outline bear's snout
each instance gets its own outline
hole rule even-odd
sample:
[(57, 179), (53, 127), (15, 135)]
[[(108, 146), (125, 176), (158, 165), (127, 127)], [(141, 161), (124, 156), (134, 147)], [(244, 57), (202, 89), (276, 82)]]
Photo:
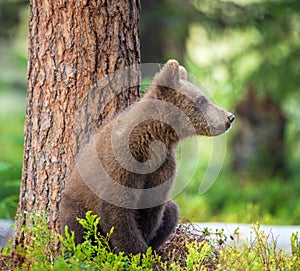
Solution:
[(231, 125), (235, 118), (235, 115), (231, 113), (229, 113), (228, 117), (227, 115), (227, 120), (225, 124), (226, 132), (231, 126)]

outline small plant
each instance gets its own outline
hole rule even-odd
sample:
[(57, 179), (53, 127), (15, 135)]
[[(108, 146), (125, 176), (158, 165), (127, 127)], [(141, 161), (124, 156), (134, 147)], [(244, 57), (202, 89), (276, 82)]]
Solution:
[(75, 244), (74, 232), (69, 233), (68, 228), (65, 228), (65, 236), (58, 235), (61, 245), (61, 253), (52, 245), (55, 237), (55, 233), (49, 230), (47, 224), (45, 215), (34, 215), (32, 227), (25, 227), (23, 230), (25, 234), (30, 240), (29, 245), (26, 246), (25, 251), (20, 251), (20, 253), (25, 259), (24, 264), (20, 267), (16, 267), (14, 271), (21, 270), (44, 271), (53, 270), (73, 270), (71, 271), (88, 270), (152, 270), (155, 260), (150, 248), (145, 255), (124, 256), (123, 253), (115, 254), (110, 248), (108, 242), (113, 230), (106, 236), (101, 235), (98, 228), (100, 218), (88, 211), (85, 219), (77, 219), (85, 230), (84, 242), (80, 244)]
[(300, 244), (299, 233), (297, 232), (295, 233), (293, 233), (290, 239), (291, 242), (292, 258), (293, 259), (292, 262), (293, 265), (291, 266), (295, 267), (295, 271), (297, 266), (298, 269), (300, 266)]
[[(259, 271), (270, 270), (298, 270), (300, 266), (295, 260), (288, 255), (283, 251), (277, 248), (277, 243), (274, 237), (271, 232), (268, 234), (261, 230), (259, 224), (254, 224), (256, 225), (252, 225), (253, 236), (247, 243), (242, 246), (227, 246), (222, 250), (220, 252), (219, 262), (216, 270), (234, 270), (238, 271), (249, 270), (255, 270)], [(297, 246), (299, 250), (299, 243)]]
[[(2, 250), (0, 256), (0, 270), (11, 270), (18, 271), (22, 270), (39, 271), (53, 270), (57, 271), (108, 270), (131, 270), (135, 271), (144, 270), (180, 271), (231, 270), (237, 271), (252, 270), (258, 271), (273, 270), (285, 270), (289, 271), (300, 270), (300, 241), (298, 233), (292, 234), (291, 239), (292, 254), (288, 255), (278, 249), (276, 241), (271, 233), (267, 234), (261, 230), (259, 224), (252, 225), (253, 237), (246, 243), (230, 242), (228, 245), (228, 238), (221, 229), (214, 233), (207, 229), (199, 231), (191, 224), (180, 224), (175, 233), (158, 252), (152, 251), (150, 247), (145, 254), (132, 255), (128, 256), (121, 253), (116, 254), (109, 246), (109, 239), (114, 230), (105, 236), (101, 235), (99, 231), (99, 224), (100, 218), (88, 211), (84, 219), (77, 219), (85, 230), (84, 242), (76, 245), (74, 239), (74, 232), (69, 232), (66, 227), (64, 236), (58, 235), (61, 245), (60, 251), (53, 246), (56, 236), (54, 232), (48, 228), (46, 214), (32, 216), (32, 225), (23, 229), (26, 237), (29, 241), (24, 251), (19, 251), (20, 255), (25, 258), (22, 266), (15, 266), (11, 257), (12, 249), (8, 246)], [(234, 234), (238, 236), (238, 228)]]

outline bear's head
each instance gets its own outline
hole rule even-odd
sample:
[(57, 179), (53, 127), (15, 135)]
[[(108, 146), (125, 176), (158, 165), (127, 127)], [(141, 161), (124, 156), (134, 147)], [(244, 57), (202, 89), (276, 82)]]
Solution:
[[(229, 129), (235, 117), (232, 113), (228, 112), (209, 101), (199, 88), (187, 80), (187, 73), (184, 67), (180, 66), (176, 60), (169, 60), (155, 77), (149, 91), (145, 96), (145, 99), (156, 99), (164, 101), (173, 105), (181, 111), (187, 116), (189, 122), (180, 123), (181, 129), (185, 130), (184, 126), (192, 124), (194, 129), (194, 134), (209, 136), (216, 136), (225, 132)], [(174, 112), (170, 112), (170, 114), (174, 114)]]

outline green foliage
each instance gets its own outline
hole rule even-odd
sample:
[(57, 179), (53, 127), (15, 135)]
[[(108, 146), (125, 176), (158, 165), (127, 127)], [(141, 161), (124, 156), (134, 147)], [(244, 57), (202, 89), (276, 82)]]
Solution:
[[(98, 225), (100, 218), (88, 212), (85, 219), (78, 219), (79, 222), (86, 230), (83, 243), (75, 246), (74, 237), (74, 233), (69, 233), (67, 227), (65, 230), (65, 236), (58, 236), (62, 246), (60, 254), (53, 246), (53, 242), (56, 234), (48, 229), (45, 215), (36, 215), (31, 217), (32, 221), (32, 226), (23, 229), (25, 236), (31, 240), (31, 245), (27, 245), (25, 251), (18, 251), (25, 259), (24, 265), (18, 267), (14, 265), (9, 256), (11, 249), (7, 248), (0, 253), (0, 266), (1, 270), (17, 270), (44, 271), (53, 270), (58, 271), (73, 270), (77, 271), (86, 270), (153, 270), (154, 264), (157, 270), (166, 270), (178, 271), (185, 270), (189, 271), (200, 270), (234, 270), (238, 271), (251, 270), (261, 271), (266, 270), (297, 270), (300, 265), (300, 242), (298, 232), (292, 235), (291, 240), (292, 254), (289, 256), (282, 251), (277, 249), (275, 239), (261, 230), (258, 224), (252, 226), (253, 236), (247, 243), (242, 244), (235, 242), (224, 244), (227, 239), (222, 230), (214, 234), (210, 233), (208, 229), (204, 229), (204, 235), (207, 237), (200, 242), (186, 242), (186, 247), (177, 249), (182, 249), (182, 254), (187, 253), (183, 263), (181, 257), (173, 258), (168, 262), (163, 262), (160, 257), (149, 248), (146, 254), (140, 255), (126, 256), (121, 253), (115, 254), (110, 248), (108, 244), (110, 235), (112, 234), (113, 230), (106, 236), (101, 236), (98, 230)], [(208, 239), (211, 236), (216, 238)], [(189, 238), (187, 234), (185, 238)]]
[[(31, 270), (50, 270), (49, 266), (54, 260), (57, 254), (52, 245), (55, 237), (55, 234), (53, 230), (49, 230), (45, 214), (41, 215), (37, 215), (29, 217), (32, 221), (32, 226), (26, 227), (22, 229), (25, 235), (25, 239), (29, 238), (32, 245), (27, 245), (25, 251), (18, 251), (26, 260), (26, 264), (30, 265)], [(25, 262), (22, 270), (26, 268)]]
[(65, 236), (58, 235), (61, 243), (61, 253), (58, 253), (56, 248), (52, 247), (56, 234), (48, 229), (45, 215), (36, 215), (31, 218), (33, 222), (32, 227), (25, 227), (23, 230), (26, 236), (31, 240), (25, 251), (18, 251), (26, 259), (22, 267), (15, 268), (14, 270), (30, 270), (34, 271), (63, 270), (112, 270), (152, 270), (155, 259), (150, 248), (145, 255), (124, 256), (123, 253), (115, 254), (108, 245), (109, 237), (113, 230), (106, 236), (100, 235), (98, 228), (100, 218), (88, 211), (85, 219), (77, 219), (86, 231), (84, 237), (84, 243), (76, 245), (74, 239), (74, 232), (69, 233), (68, 228), (65, 228)]
[(299, 200), (300, 187), (297, 177), (287, 182), (278, 177), (271, 180), (267, 179), (259, 182), (251, 179), (243, 179), (231, 174), (224, 173), (219, 175), (215, 183), (205, 194), (201, 195), (197, 193), (201, 180), (198, 175), (195, 176), (184, 192), (174, 199), (181, 207), (181, 216), (192, 221), (208, 221), (250, 223), (254, 223), (258, 221), (262, 224), (274, 224), (283, 225), (298, 224), (300, 219), (299, 214), (300, 198)]
[[(0, 29), (0, 67), (1, 71), (0, 78), (0, 144), (1, 148), (0, 157), (0, 218), (12, 219), (15, 215), (17, 207), (19, 190), (21, 179), (21, 173), (23, 149), (23, 138), (25, 107), (26, 74), (27, 58), (27, 48), (20, 48), (24, 45), (27, 47), (27, 29), (27, 23), (28, 19), (26, 6), (28, 6), (28, 2), (24, 1), (8, 1), (0, 2), (0, 20), (1, 24)], [(19, 24), (20, 21), (24, 22)]]
[(220, 256), (217, 270), (298, 270), (300, 262), (296, 257), (291, 257), (287, 255), (281, 250), (276, 247), (276, 241), (272, 235), (268, 235), (260, 229), (260, 224), (252, 225), (253, 234), (253, 238), (241, 247), (237, 244), (230, 246), (226, 247), (224, 250), (220, 250)]
[(7, 219), (12, 219), (15, 215), (17, 209), (18, 199), (19, 188), (20, 184), (21, 168), (17, 167), (12, 164), (0, 161), (0, 218)]
[(215, 252), (216, 254), (216, 249), (207, 242), (198, 243), (195, 243), (187, 244), (187, 248), (189, 252), (186, 259), (186, 270), (195, 270), (195, 266), (199, 271), (202, 270), (208, 270), (206, 266), (207, 262), (211, 261), (216, 257)]
[(0, 79), (0, 144), (1, 148), (0, 157), (0, 218), (12, 219), (15, 215), (17, 207), (19, 190), (20, 186), (22, 165), (23, 145), (24, 114), (20, 109), (20, 105), (24, 103), (21, 95), (13, 95), (7, 91), (2, 91), (1, 86), (1, 77)]
[[(187, 66), (190, 72), (203, 82), (213, 93), (218, 104), (233, 111), (236, 103), (240, 100), (249, 86), (256, 88), (259, 96), (269, 95), (283, 110), (287, 120), (287, 132), (285, 136), (285, 144), (287, 152), (287, 164), (294, 165), (300, 162), (299, 150), (300, 144), (298, 139), (300, 131), (299, 124), (300, 112), (299, 108), (300, 96), (300, 79), (299, 75), (300, 65), (300, 56), (299, 52), (300, 42), (300, 2), (296, 0), (234, 0), (230, 1), (216, 0), (198, 0), (193, 2), (199, 15), (193, 18), (189, 27), (190, 35), (187, 41)], [(294, 173), (299, 166), (293, 166)], [(237, 123), (239, 119), (237, 115)]]
[(12, 30), (14, 32), (16, 27), (16, 23), (19, 22), (19, 10), (24, 6), (29, 4), (26, 0), (25, 1), (13, 0), (6, 0), (4, 1), (0, 1), (0, 39), (3, 38), (7, 38), (11, 37), (12, 33), (11, 34)]
[[(228, 169), (228, 165), (230, 156), (227, 151), (224, 163), (223, 168), (208, 191), (203, 194), (199, 194), (199, 189), (202, 179), (208, 168), (211, 158), (211, 151), (207, 148), (211, 139), (207, 139), (198, 149), (196, 145), (187, 145), (189, 155), (180, 160), (177, 180), (175, 186), (175, 190), (178, 183), (182, 187), (187, 187), (177, 195), (174, 192), (174, 199), (180, 206), (181, 217), (194, 222), (211, 222), (248, 223), (254, 223), (258, 221), (262, 224), (295, 225), (299, 225), (300, 201), (299, 197), (300, 189), (298, 173), (288, 180), (279, 177), (267, 178), (258, 180), (248, 177), (244, 177), (234, 174)], [(188, 151), (183, 150), (183, 154)]]
[(243, 1), (235, 0), (231, 1), (211, 0), (197, 0), (194, 4), (199, 13), (198, 20), (198, 26), (203, 26), (198, 29), (200, 45), (198, 48), (199, 52), (208, 42), (212, 45), (208, 54), (209, 60), (202, 59), (201, 68), (207, 69), (207, 74), (216, 72), (221, 69), (228, 75), (222, 83), (231, 83), (236, 87), (240, 88), (253, 84), (263, 90), (269, 92), (281, 103), (290, 93), (299, 91), (299, 79), (298, 72), (300, 68), (299, 63), (299, 55), (298, 50), (300, 42), (299, 27), (299, 15), (300, 5), (298, 0), (277, 0)]

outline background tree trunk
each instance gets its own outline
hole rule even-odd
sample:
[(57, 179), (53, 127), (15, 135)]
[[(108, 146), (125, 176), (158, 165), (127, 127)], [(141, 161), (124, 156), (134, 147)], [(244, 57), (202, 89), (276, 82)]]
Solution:
[(238, 102), (234, 111), (237, 115), (238, 122), (235, 127), (235, 135), (232, 139), (232, 154), (233, 161), (232, 165), (233, 171), (240, 174), (245, 177), (250, 177), (254, 180), (270, 179), (271, 180), (276, 176), (280, 176), (285, 179), (288, 177), (288, 168), (286, 162), (285, 138), (286, 122), (287, 119), (283, 111), (270, 95), (259, 97), (258, 92), (256, 87), (250, 86), (247, 90), (245, 97)]
[(140, 26), (140, 33), (142, 57), (142, 63), (161, 63), (166, 61), (170, 58), (174, 58), (183, 64), (186, 52), (185, 44), (188, 37), (188, 29), (192, 7), (186, 0), (142, 0), (142, 12), (143, 10)]
[[(64, 1), (48, 0), (42, 1), (32, 0), (30, 4), (31, 9), (30, 18), (27, 105), (26, 115), (23, 170), (18, 211), (16, 222), (14, 245), (22, 247), (29, 242), (22, 232), (20, 227), (31, 224), (30, 215), (46, 211), (49, 228), (58, 231), (58, 208), (62, 190), (73, 163), (75, 154), (86, 141), (91, 134), (103, 121), (136, 100), (139, 95), (139, 87), (135, 86), (124, 89), (120, 94), (114, 96), (114, 88), (109, 88), (113, 98), (103, 106), (99, 104), (108, 93), (103, 93), (98, 83), (104, 75), (109, 74), (123, 67), (138, 64), (140, 60), (138, 29), (140, 6), (139, 0), (129, 1), (123, 0), (103, 1), (91, 0), (80, 0)], [(82, 104), (91, 99), (85, 99), (87, 92), (93, 88), (97, 90), (93, 92), (98, 94), (93, 99), (93, 106), (85, 107), (82, 111)], [(128, 75), (129, 80), (136, 81), (136, 73), (129, 70)], [(119, 81), (121, 88), (123, 81)], [(73, 135), (74, 131), (78, 134)]]

